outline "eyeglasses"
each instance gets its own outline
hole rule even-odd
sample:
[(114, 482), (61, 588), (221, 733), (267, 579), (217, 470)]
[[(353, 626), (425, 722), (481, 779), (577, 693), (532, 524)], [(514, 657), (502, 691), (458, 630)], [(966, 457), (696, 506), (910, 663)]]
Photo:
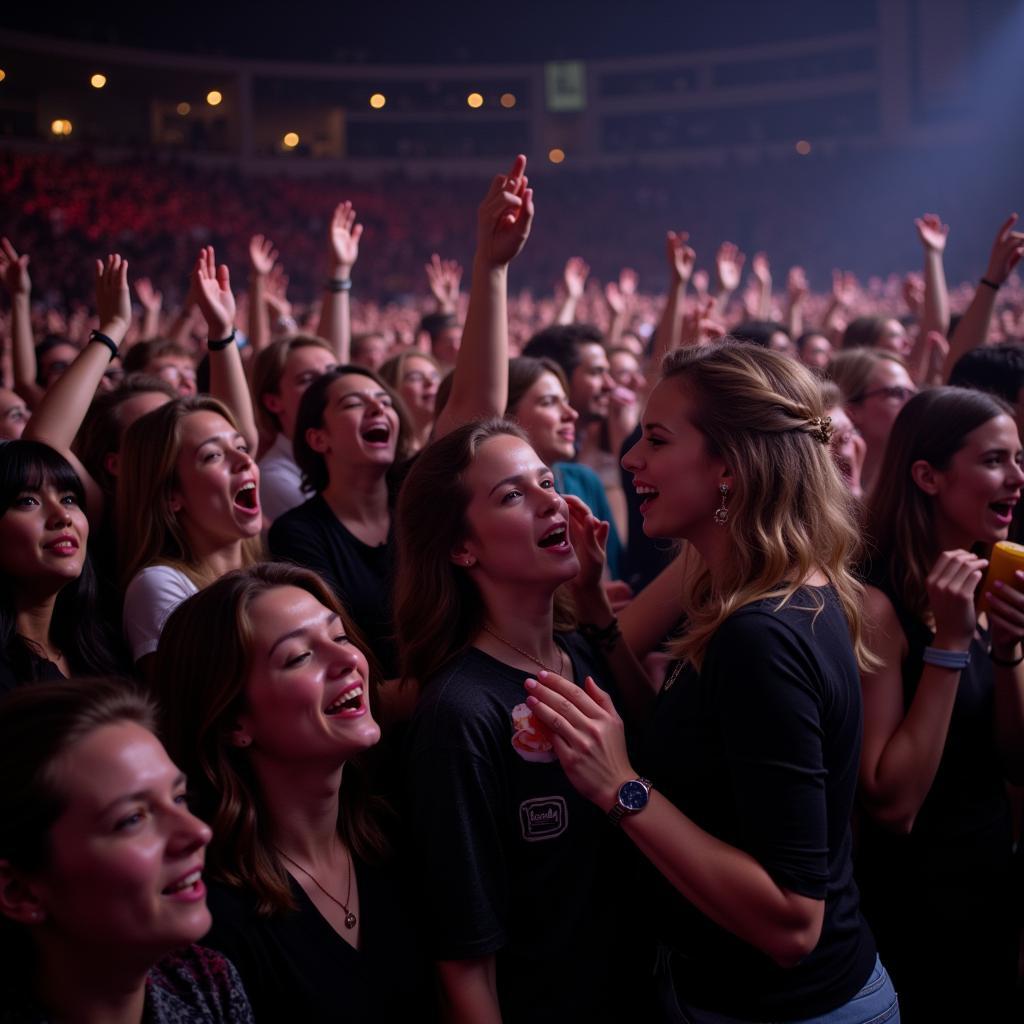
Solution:
[(898, 386), (889, 386), (872, 390), (864, 393), (853, 401), (860, 402), (874, 396), (883, 396), (889, 399), (893, 399), (903, 402), (907, 401), (917, 393), (917, 389), (912, 387)]

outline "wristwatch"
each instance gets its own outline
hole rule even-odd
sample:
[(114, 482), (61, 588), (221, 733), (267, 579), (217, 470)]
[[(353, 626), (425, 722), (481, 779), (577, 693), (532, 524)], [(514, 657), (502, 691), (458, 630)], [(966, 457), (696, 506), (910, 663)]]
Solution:
[(647, 778), (639, 777), (625, 782), (620, 786), (616, 803), (608, 813), (608, 817), (613, 825), (618, 825), (625, 816), (638, 813), (646, 807), (653, 787), (651, 782)]

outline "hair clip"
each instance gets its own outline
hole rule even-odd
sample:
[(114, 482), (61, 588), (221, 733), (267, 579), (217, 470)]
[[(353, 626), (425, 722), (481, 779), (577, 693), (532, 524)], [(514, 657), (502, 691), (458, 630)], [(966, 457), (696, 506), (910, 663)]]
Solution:
[(821, 443), (826, 445), (830, 443), (833, 433), (831, 417), (813, 417), (808, 422), (808, 433)]

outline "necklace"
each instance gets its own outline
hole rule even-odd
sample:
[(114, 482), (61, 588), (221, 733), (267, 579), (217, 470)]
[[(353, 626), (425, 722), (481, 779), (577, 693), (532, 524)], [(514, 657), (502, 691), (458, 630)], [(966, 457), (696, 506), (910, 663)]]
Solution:
[(349, 849), (345, 847), (349, 863), (349, 871), (348, 884), (345, 901), (341, 901), (332, 895), (317, 879), (314, 875), (301, 865), (296, 862), (279, 848), (275, 846), (274, 848), (281, 857), (308, 877), (325, 896), (345, 911), (344, 925), (348, 929), (354, 928), (357, 923), (357, 917), (349, 908), (348, 904), (351, 898), (352, 878), (354, 871), (354, 865)]
[(563, 675), (562, 671), (564, 660), (564, 655), (562, 649), (556, 645), (559, 659), (557, 671), (551, 668), (539, 659), (535, 657), (505, 638), (499, 635), (485, 624), (482, 627), (484, 631), (508, 647), (539, 666), (544, 670), (559, 675)]

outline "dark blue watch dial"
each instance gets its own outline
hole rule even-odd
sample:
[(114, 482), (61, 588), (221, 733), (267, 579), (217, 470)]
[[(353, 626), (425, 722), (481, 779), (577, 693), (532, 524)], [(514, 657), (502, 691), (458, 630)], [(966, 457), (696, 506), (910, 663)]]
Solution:
[(631, 780), (621, 786), (619, 792), (619, 802), (628, 810), (637, 811), (646, 806), (649, 796), (647, 789), (639, 781)]

